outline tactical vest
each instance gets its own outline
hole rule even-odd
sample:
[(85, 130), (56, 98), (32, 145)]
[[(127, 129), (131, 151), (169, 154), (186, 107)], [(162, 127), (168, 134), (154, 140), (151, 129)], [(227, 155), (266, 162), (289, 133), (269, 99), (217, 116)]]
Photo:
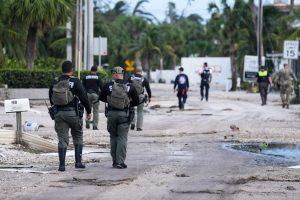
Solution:
[(204, 69), (203, 73), (202, 74), (202, 80), (206, 82), (208, 82), (210, 78), (210, 70), (208, 69)]
[(263, 78), (267, 77), (268, 73), (268, 71), (264, 70), (266, 71), (259, 71), (259, 75), (258, 73), (259, 77)]
[(67, 105), (72, 102), (75, 97), (71, 91), (70, 88), (70, 79), (65, 79), (67, 80), (60, 80), (55, 84), (54, 84), (53, 88), (52, 101), (54, 105), (63, 106)]
[(112, 88), (111, 94), (107, 97), (107, 101), (110, 107), (114, 109), (123, 110), (127, 108), (129, 108), (130, 104), (130, 99), (129, 99), (127, 86), (125, 84), (121, 84), (116, 82), (113, 83)]

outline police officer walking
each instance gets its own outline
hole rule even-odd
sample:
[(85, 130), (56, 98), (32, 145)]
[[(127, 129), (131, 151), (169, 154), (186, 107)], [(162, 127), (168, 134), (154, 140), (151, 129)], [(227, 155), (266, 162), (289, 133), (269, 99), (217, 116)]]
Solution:
[[(129, 81), (135, 88), (139, 96), (139, 104), (135, 110), (136, 110), (136, 114), (131, 124), (131, 130), (134, 130), (135, 128), (135, 123), (136, 125), (137, 131), (142, 131), (143, 121), (143, 113), (144, 105), (145, 101), (151, 102), (151, 91), (149, 81), (142, 75), (143, 71), (142, 72), (142, 67), (137, 67), (134, 75), (132, 75), (129, 79)], [(145, 94), (144, 89), (145, 88), (146, 89), (148, 96)]]
[(182, 71), (184, 71), (183, 67), (180, 67), (179, 70), (179, 74), (176, 76), (174, 84), (174, 92), (176, 92), (176, 87), (177, 89), (177, 93), (179, 108), (181, 110), (183, 110), (187, 99), (187, 94), (189, 87), (189, 81), (188, 76)]
[[(93, 113), (93, 130), (98, 130), (99, 110), (99, 97), (101, 89), (103, 85), (101, 80), (99, 76), (97, 74), (97, 67), (95, 66), (93, 66), (89, 75), (85, 76), (82, 81), (83, 85), (84, 86), (87, 93), (88, 101), (89, 99), (89, 104), (91, 105)], [(90, 121), (88, 120), (86, 120), (86, 128), (89, 129), (90, 127)]]
[(133, 118), (134, 112), (130, 112), (131, 108), (138, 105), (139, 99), (136, 89), (130, 84), (124, 84), (124, 72), (123, 68), (119, 67), (115, 67), (113, 70), (113, 81), (104, 85), (103, 89), (100, 95), (100, 100), (109, 104), (106, 109), (107, 123), (107, 128), (110, 135), (111, 154), (114, 168), (118, 168), (120, 169), (127, 168), (127, 165), (125, 163), (127, 147), (127, 140), (129, 128), (130, 123)]
[(272, 79), (266, 67), (262, 65), (257, 75), (257, 81), (259, 86), (259, 90), (262, 102), (261, 106), (262, 105), (263, 106), (267, 104), (267, 97), (269, 85), (272, 87)]
[(59, 171), (65, 171), (65, 158), (67, 149), (69, 142), (69, 129), (71, 129), (71, 133), (75, 149), (75, 168), (85, 168), (85, 166), (82, 162), (83, 137), (83, 133), (82, 129), (83, 121), (82, 119), (84, 110), (83, 105), (86, 110), (88, 119), (92, 118), (91, 117), (91, 110), (86, 93), (83, 86), (78, 78), (73, 77), (73, 64), (69, 61), (65, 61), (62, 65), (62, 76), (55, 79), (50, 87), (49, 92), (49, 97), (51, 105), (55, 107), (56, 113), (54, 113), (55, 119), (55, 130), (57, 134), (59, 142), (58, 144), (59, 164)]
[(278, 74), (279, 83), (280, 87), (280, 94), (282, 102), (282, 107), (285, 108), (289, 109), (290, 97), (293, 91), (293, 81), (297, 82), (297, 79), (295, 75), (291, 69), (289, 68), (288, 64), (284, 64), (284, 69), (280, 70)]
[(203, 101), (204, 97), (204, 88), (205, 90), (205, 97), (206, 101), (208, 101), (209, 93), (210, 84), (212, 79), (212, 75), (210, 69), (209, 70), (208, 65), (205, 61), (203, 68), (200, 73), (201, 80), (200, 89), (201, 101)]

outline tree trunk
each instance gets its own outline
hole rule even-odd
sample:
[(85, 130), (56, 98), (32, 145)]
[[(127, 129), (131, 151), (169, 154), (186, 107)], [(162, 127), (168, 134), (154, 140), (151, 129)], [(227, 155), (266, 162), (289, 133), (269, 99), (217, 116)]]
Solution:
[(3, 52), (3, 47), (0, 41), (0, 65), (2, 66), (4, 64), (5, 56)]
[(147, 73), (147, 77), (150, 82), (151, 76), (150, 71), (151, 73), (150, 66), (149, 55), (150, 54), (146, 53), (142, 55), (141, 59), (143, 68)]
[(257, 27), (257, 7), (255, 5), (254, 0), (249, 0), (249, 1), (248, 3), (251, 10), (252, 21), (254, 30), (255, 30), (256, 35), (258, 38)]
[(237, 50), (235, 44), (233, 44), (230, 48), (230, 57), (231, 63), (232, 79), (232, 84), (231, 91), (236, 91), (237, 87), (237, 57), (236, 53), (237, 55)]
[(76, 29), (76, 17), (75, 13), (72, 17), (71, 23), (72, 27), (71, 36), (72, 34), (71, 38), (72, 36), (71, 42), (72, 40), (72, 63), (76, 64), (75, 63), (76, 57), (76, 40), (77, 36)]
[[(255, 0), (249, 0), (248, 3), (249, 6), (251, 10), (252, 19), (253, 27), (255, 31), (257, 40), (258, 40), (259, 34), (262, 34), (258, 32), (258, 9), (255, 4), (254, 1)], [(260, 50), (262, 57), (264, 54), (264, 50), (263, 39), (261, 42)], [(262, 21), (262, 30), (263, 28), (263, 19)], [(262, 9), (262, 13), (260, 14), (263, 14), (263, 6)], [(258, 50), (258, 47), (257, 48)]]
[(26, 62), (28, 69), (33, 70), (34, 66), (34, 62), (36, 54), (37, 39), (38, 30), (38, 26), (36, 25), (31, 25), (28, 30), (28, 34), (27, 36), (25, 56)]
[(176, 63), (177, 65), (176, 61), (176, 57), (173, 57), (172, 60), (173, 63), (173, 67), (176, 71)]

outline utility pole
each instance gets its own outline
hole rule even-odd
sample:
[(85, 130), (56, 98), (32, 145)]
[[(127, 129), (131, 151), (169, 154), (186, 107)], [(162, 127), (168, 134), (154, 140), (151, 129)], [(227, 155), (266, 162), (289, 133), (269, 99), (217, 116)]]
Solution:
[(263, 51), (262, 46), (262, 41), (263, 43), (262, 39), (263, 35), (262, 37), (263, 23), (263, 9), (262, 0), (259, 0), (258, 10), (257, 25), (257, 47), (258, 63), (258, 67), (260, 68), (262, 64), (262, 53), (263, 55), (262, 49)]
[(84, 18), (85, 22), (84, 25), (84, 66), (86, 70), (89, 70), (93, 64), (94, 62), (93, 52), (94, 46), (94, 18), (94, 10), (93, 12), (94, 6), (94, 1), (92, 0), (85, 0), (84, 14)]
[(80, 79), (80, 73), (82, 61), (82, 0), (77, 0), (76, 20), (76, 49), (75, 53), (76, 51), (75, 59), (76, 57), (75, 64), (76, 69), (78, 72), (78, 76)]
[(66, 50), (67, 60), (71, 60), (70, 61), (72, 60), (72, 41), (71, 43), (72, 37), (71, 31), (72, 29), (72, 25), (70, 20), (69, 22), (67, 22), (66, 26), (67, 32), (66, 36), (67, 42)]

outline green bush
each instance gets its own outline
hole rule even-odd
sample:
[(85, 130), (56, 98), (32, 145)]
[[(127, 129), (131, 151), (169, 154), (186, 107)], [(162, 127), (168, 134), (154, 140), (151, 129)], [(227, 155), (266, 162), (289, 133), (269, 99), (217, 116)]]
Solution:
[[(31, 71), (26, 69), (0, 69), (0, 83), (5, 84), (7, 84), (9, 88), (48, 88), (51, 84), (53, 80), (55, 77), (59, 77), (61, 75), (61, 71), (57, 70), (35, 70)], [(110, 75), (104, 70), (100, 70), (99, 73), (100, 77), (105, 80)], [(80, 75), (81, 79), (86, 75), (89, 74), (89, 71), (81, 71)], [(79, 75), (77, 74), (79, 73), (75, 72), (75, 76)]]

